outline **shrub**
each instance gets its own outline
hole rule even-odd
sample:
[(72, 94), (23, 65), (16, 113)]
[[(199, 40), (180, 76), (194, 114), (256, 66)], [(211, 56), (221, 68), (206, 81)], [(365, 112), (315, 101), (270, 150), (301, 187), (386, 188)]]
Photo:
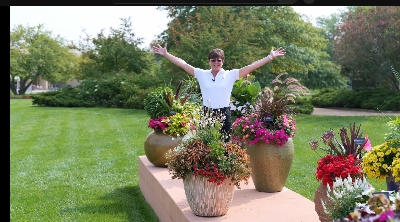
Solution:
[(60, 107), (93, 107), (97, 105), (94, 102), (89, 100), (85, 100), (79, 93), (79, 89), (76, 87), (67, 87), (54, 91), (49, 91), (31, 95), (33, 105), (43, 106)]
[[(35, 104), (43, 106), (77, 107), (100, 106), (104, 107), (129, 108), (143, 109), (144, 105), (143, 101), (152, 89), (152, 87), (144, 88), (139, 80), (143, 78), (142, 74), (110, 73), (104, 74), (102, 78), (92, 78), (82, 81), (81, 85), (73, 87), (74, 89), (63, 90), (64, 88), (57, 91), (46, 92), (40, 96), (35, 96)], [(146, 76), (146, 80), (143, 81), (143, 85), (147, 87), (153, 78), (150, 76)], [(152, 84), (156, 84), (159, 82), (154, 80)], [(52, 98), (42, 98), (47, 96)]]
[(386, 89), (376, 88), (374, 89), (367, 89), (345, 90), (344, 89), (338, 90), (328, 89), (324, 89), (312, 95), (311, 101), (313, 106), (318, 107), (341, 107), (348, 108), (371, 109), (385, 111), (389, 110), (394, 111), (400, 111), (400, 92), (396, 92)]
[(296, 102), (290, 106), (294, 107), (293, 108), (294, 113), (299, 114), (299, 113), (304, 114), (312, 114), (314, 107), (312, 104), (311, 99), (307, 98), (299, 97), (297, 99), (296, 97)]

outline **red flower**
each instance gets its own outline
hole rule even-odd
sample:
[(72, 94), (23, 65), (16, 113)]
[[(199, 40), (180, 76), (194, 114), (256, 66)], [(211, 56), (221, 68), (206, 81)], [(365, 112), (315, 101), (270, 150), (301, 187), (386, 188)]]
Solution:
[(315, 174), (317, 180), (321, 181), (325, 186), (328, 184), (333, 187), (333, 182), (337, 176), (338, 177), (345, 179), (349, 174), (353, 179), (357, 178), (361, 178), (363, 176), (363, 172), (361, 168), (361, 161), (359, 158), (355, 157), (351, 154), (347, 155), (343, 155), (333, 156), (329, 154), (319, 160), (318, 161), (318, 166)]

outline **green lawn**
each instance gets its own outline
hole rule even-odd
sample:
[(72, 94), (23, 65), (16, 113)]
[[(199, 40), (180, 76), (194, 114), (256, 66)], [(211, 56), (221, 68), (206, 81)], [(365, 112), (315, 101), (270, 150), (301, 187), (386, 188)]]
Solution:
[[(149, 119), (144, 110), (100, 108), (60, 108), (32, 106), (31, 99), (10, 99), (10, 221), (105, 221), (143, 221), (147, 222), (158, 221), (157, 217), (145, 200), (139, 188), (138, 165), (138, 156), (144, 155), (143, 143), (147, 135), (151, 130), (147, 127)], [(308, 147), (309, 139), (318, 139), (323, 131), (330, 128), (338, 130), (343, 124), (347, 126), (352, 122), (361, 123), (364, 131), (370, 138), (372, 145), (383, 143), (383, 138), (388, 129), (385, 123), (395, 116), (345, 117), (300, 115), (296, 116), (298, 130), (295, 139), (295, 156), (286, 187), (312, 200), (319, 183), (313, 176), (319, 156)], [(369, 178), (370, 183), (378, 190), (386, 189), (386, 184)]]

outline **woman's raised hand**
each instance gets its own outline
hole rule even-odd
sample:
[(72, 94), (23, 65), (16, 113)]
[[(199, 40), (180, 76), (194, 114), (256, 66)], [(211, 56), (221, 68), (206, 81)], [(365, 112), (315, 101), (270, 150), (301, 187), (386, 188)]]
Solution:
[(274, 51), (274, 48), (271, 49), (270, 55), (272, 58), (273, 59), (280, 56), (284, 56), (286, 52), (285, 53), (284, 49), (281, 48), (283, 47), (279, 47), (278, 49)]
[(157, 46), (153, 46), (153, 51), (157, 54), (162, 55), (160, 56), (165, 56), (167, 53), (167, 44), (165, 44), (164, 48), (160, 46), (160, 44), (155, 45)]

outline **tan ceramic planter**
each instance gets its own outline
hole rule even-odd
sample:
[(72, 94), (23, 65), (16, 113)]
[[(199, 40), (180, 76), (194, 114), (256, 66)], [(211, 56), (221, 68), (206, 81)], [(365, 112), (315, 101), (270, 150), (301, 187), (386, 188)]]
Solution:
[(179, 144), (179, 140), (175, 137), (159, 132), (151, 131), (148, 135), (145, 140), (144, 145), (145, 154), (148, 160), (154, 165), (158, 167), (168, 167), (165, 165), (167, 161), (165, 157), (165, 154), (170, 150), (177, 146)]
[(251, 176), (254, 184), (257, 191), (270, 193), (282, 191), (284, 187), (289, 174), (290, 169), (293, 161), (294, 153), (294, 144), (292, 138), (290, 138), (284, 146), (280, 146), (272, 144), (268, 144), (264, 142), (258, 142), (257, 144), (249, 145), (245, 148), (247, 148), (246, 152), (250, 157), (250, 162), (249, 166), (253, 169), (252, 170)]
[(226, 214), (232, 202), (234, 193), (234, 183), (229, 184), (231, 180), (225, 179), (223, 183), (219, 185), (215, 183), (208, 182), (206, 178), (199, 176), (195, 178), (193, 174), (190, 174), (183, 180), (184, 184), (184, 188), (187, 200), (191, 209), (195, 215), (199, 216), (208, 217), (222, 216)]

